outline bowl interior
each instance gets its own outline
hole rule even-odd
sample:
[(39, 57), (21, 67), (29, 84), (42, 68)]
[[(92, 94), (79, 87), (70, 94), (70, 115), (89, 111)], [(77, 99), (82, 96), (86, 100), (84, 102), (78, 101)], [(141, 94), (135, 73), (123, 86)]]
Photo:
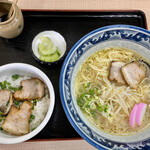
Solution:
[(95, 46), (89, 49), (80, 57), (76, 65), (75, 66), (72, 74), (71, 85), (72, 100), (77, 111), (79, 115), (82, 119), (89, 127), (90, 128), (97, 133), (103, 137), (107, 139), (110, 139), (117, 142), (126, 143), (131, 143), (139, 141), (143, 141), (143, 140), (148, 138), (150, 137), (149, 132), (150, 132), (150, 128), (147, 129), (142, 132), (138, 133), (134, 135), (126, 136), (116, 136), (108, 134), (100, 130), (99, 130), (87, 120), (81, 111), (77, 104), (77, 102), (74, 94), (75, 78), (80, 67), (83, 62), (90, 56), (97, 51), (102, 50), (106, 48), (115, 47), (119, 48), (124, 48), (133, 50), (139, 53), (150, 61), (150, 50), (149, 50), (145, 47), (136, 43), (129, 41), (119, 40), (116, 40), (112, 41), (108, 41), (98, 44)]
[(34, 130), (28, 134), (21, 136), (17, 136), (9, 134), (4, 132), (0, 132), (0, 143), (5, 144), (12, 144), (22, 142), (31, 138), (37, 134), (42, 130), (49, 120), (52, 114), (54, 106), (54, 90), (52, 85), (49, 79), (48, 78), (42, 71), (35, 67), (27, 64), (19, 63), (15, 63), (6, 65), (0, 67), (0, 77), (8, 75), (12, 75), (16, 74), (21, 75), (34, 77), (38, 78), (45, 83), (48, 88), (50, 95), (50, 101), (48, 111), (44, 119), (38, 127)]
[(125, 136), (116, 136), (109, 134), (97, 129), (94, 125), (89, 122), (85, 117), (78, 106), (76, 100), (74, 93), (75, 78), (81, 64), (91, 55), (97, 51), (101, 50), (105, 48), (115, 47), (119, 47), (123, 48), (130, 49), (140, 54), (144, 57), (150, 62), (150, 43), (148, 39), (150, 34), (148, 31), (137, 27), (122, 25), (118, 25), (116, 26), (110, 26), (98, 29), (84, 36), (81, 40), (76, 43), (67, 56), (64, 63), (61, 74), (60, 87), (60, 91), (64, 94), (61, 97), (63, 106), (67, 116), (70, 122), (79, 134), (86, 140), (95, 147), (100, 148), (101, 146), (108, 147), (108, 141), (112, 145), (116, 145), (116, 143), (123, 143), (127, 148), (129, 144), (136, 143), (146, 140), (150, 138), (149, 131), (150, 133), (150, 128), (145, 129), (144, 131), (133, 135)]

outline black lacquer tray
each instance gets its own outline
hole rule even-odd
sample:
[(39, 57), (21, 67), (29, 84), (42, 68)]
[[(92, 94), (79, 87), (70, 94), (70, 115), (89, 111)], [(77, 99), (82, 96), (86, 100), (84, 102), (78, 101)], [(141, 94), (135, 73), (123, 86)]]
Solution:
[(63, 60), (57, 64), (49, 66), (45, 66), (36, 61), (32, 55), (31, 50), (31, 46), (33, 38), (40, 32), (48, 30), (53, 30), (58, 32), (63, 35), (67, 43), (67, 53), (77, 41), (86, 34), (98, 28), (109, 25), (120, 24), (125, 24), (132, 25), (144, 28), (146, 28), (146, 21), (144, 13), (140, 11), (102, 11), (43, 11), (23, 11), (24, 21), (25, 24), (24, 29), (21, 35), (14, 39), (8, 39), (0, 38), (0, 65), (16, 62), (28, 63), (42, 70), (50, 79), (54, 87), (56, 99), (55, 102), (55, 106), (53, 114), (50, 120), (44, 129), (37, 135), (32, 139), (37, 139), (72, 138), (76, 138), (80, 137), (76, 131), (73, 128), (66, 117), (61, 102), (59, 94), (59, 79), (61, 67), (63, 63)]

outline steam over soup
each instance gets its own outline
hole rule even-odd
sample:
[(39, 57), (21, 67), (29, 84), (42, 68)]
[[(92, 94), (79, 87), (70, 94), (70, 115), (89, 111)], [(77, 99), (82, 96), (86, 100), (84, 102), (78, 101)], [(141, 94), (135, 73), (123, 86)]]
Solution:
[(84, 61), (79, 70), (76, 77), (75, 82), (75, 94), (77, 101), (77, 103), (83, 113), (89, 121), (99, 129), (110, 134), (117, 135), (130, 135), (142, 131), (150, 125), (150, 110), (149, 106), (150, 100), (150, 77), (149, 72), (148, 61), (139, 54), (131, 50), (126, 49), (122, 48), (109, 48), (107, 49), (101, 50), (91, 55), (88, 59)]

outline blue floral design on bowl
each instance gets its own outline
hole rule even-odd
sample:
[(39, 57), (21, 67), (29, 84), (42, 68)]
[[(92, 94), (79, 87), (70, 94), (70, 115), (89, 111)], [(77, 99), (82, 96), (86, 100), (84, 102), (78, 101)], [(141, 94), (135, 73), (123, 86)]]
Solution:
[(149, 60), (150, 52), (150, 32), (144, 29), (138, 27), (126, 25), (113, 25), (111, 26), (107, 26), (93, 31), (86, 35), (75, 44), (68, 54), (63, 64), (60, 76), (60, 84), (59, 86), (60, 90), (60, 94), (63, 107), (68, 119), (74, 128), (79, 134), (83, 138), (92, 145), (99, 149), (113, 149), (118, 150), (125, 149), (129, 150), (134, 149), (150, 149), (150, 141), (149, 137), (150, 129), (147, 129), (140, 133), (140, 136), (135, 135), (131, 136), (125, 138), (112, 136), (108, 134), (103, 133), (94, 127), (83, 115), (77, 105), (74, 94), (74, 83), (76, 74), (83, 61), (87, 59), (91, 54), (103, 48), (115, 46), (119, 47), (123, 47), (134, 50), (142, 55)]

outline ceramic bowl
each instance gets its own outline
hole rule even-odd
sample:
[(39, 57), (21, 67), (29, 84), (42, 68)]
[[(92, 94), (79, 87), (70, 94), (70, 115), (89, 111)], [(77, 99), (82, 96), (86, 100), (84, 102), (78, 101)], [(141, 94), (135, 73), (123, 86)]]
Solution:
[(80, 135), (82, 137), (88, 142), (94, 146), (99, 149), (130, 149), (135, 148), (137, 149), (147, 147), (150, 143), (150, 128), (148, 128), (142, 132), (138, 133), (134, 135), (126, 136), (117, 136), (111, 135), (99, 130), (86, 119), (77, 105), (74, 93), (75, 78), (79, 68), (84, 61), (92, 54), (100, 50), (105, 48), (116, 47), (121, 47), (133, 50), (143, 55), (146, 59), (150, 61), (150, 32), (144, 29), (138, 27), (125, 25), (114, 25), (110, 26), (107, 26), (93, 31), (86, 35), (75, 44), (68, 54), (66, 58), (62, 67), (60, 78), (60, 92), (62, 104), (66, 114), (70, 122), (74, 128)]
[[(55, 31), (45, 31), (41, 32), (35, 36), (34, 40), (33, 38), (32, 47), (32, 52), (33, 56), (36, 60), (42, 64), (51, 65), (51, 64), (55, 64), (62, 60), (65, 55), (66, 49), (66, 42), (63, 36), (59, 33)], [(40, 56), (38, 52), (38, 45), (40, 42), (40, 37), (43, 36), (47, 37), (51, 39), (55, 47), (56, 46), (57, 46), (61, 52), (61, 54), (58, 60), (51, 62), (46, 62), (39, 59)]]
[(47, 113), (44, 119), (36, 129), (25, 135), (21, 136), (17, 136), (9, 134), (5, 134), (5, 132), (0, 131), (0, 143), (3, 144), (13, 144), (22, 142), (28, 140), (38, 134), (45, 126), (48, 122), (51, 117), (54, 107), (55, 100), (55, 96), (53, 87), (51, 82), (47, 76), (42, 71), (35, 67), (31, 65), (22, 63), (10, 63), (12, 64), (7, 64), (0, 67), (0, 77), (7, 75), (14, 75), (12, 74), (25, 75), (35, 77), (41, 79), (46, 85), (50, 94), (50, 101)]

